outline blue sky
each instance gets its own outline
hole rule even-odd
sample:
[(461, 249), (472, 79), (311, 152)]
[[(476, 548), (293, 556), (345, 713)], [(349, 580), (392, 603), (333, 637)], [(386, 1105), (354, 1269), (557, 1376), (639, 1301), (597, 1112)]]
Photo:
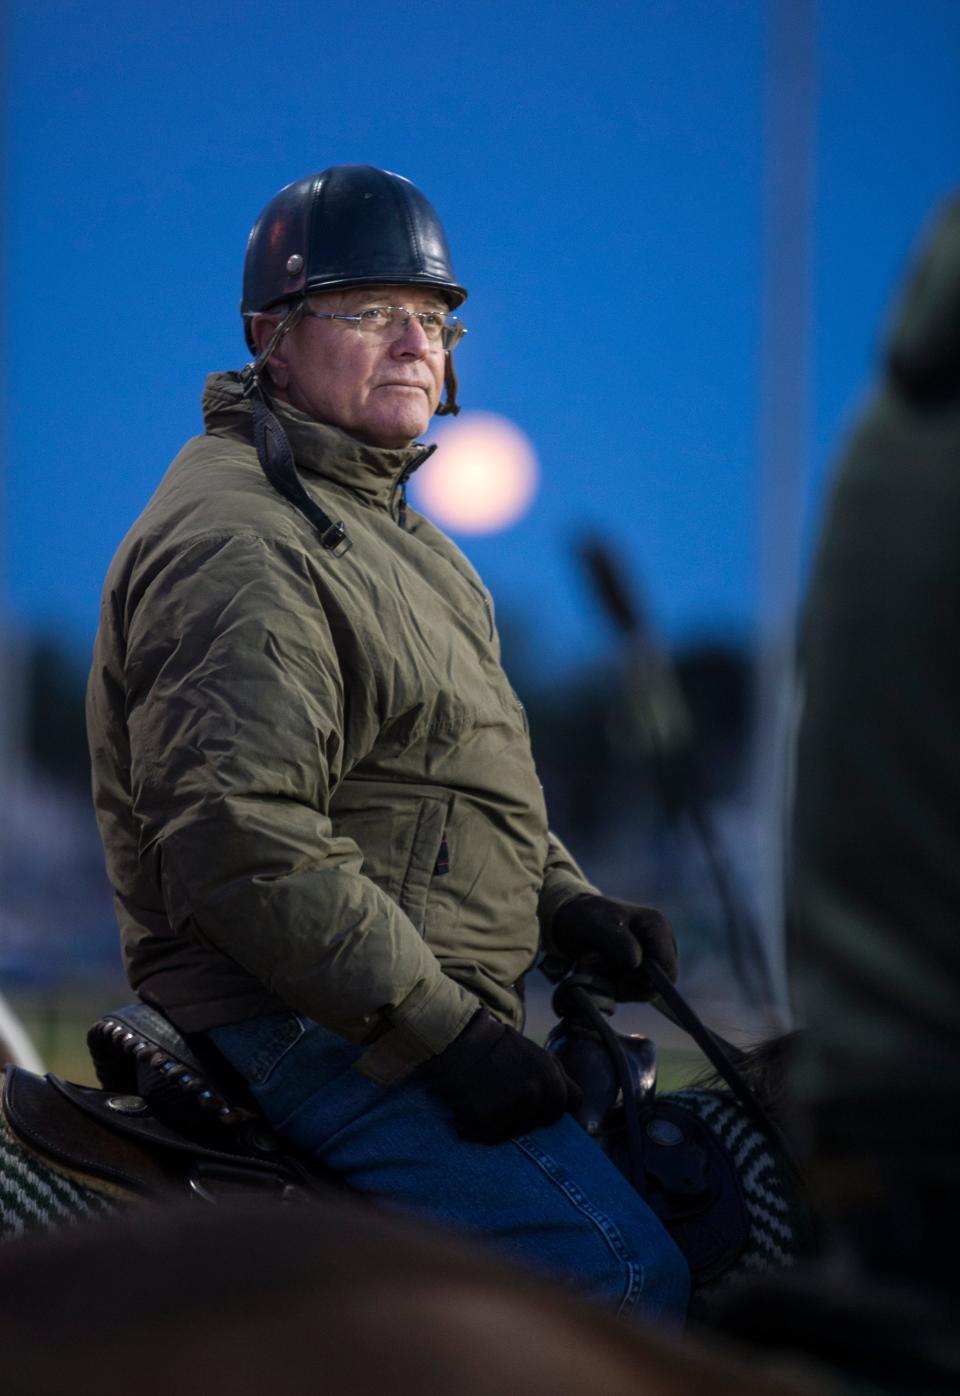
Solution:
[[(200, 429), (199, 396), (207, 371), (241, 366), (245, 355), (237, 310), (245, 236), (260, 208), (282, 184), (332, 163), (367, 162), (400, 171), (422, 186), (441, 213), (469, 299), (463, 313), (472, 332), (459, 353), (463, 405), (511, 416), (536, 445), (545, 481), (534, 510), (504, 535), (463, 541), (502, 607), (529, 626), (545, 671), (607, 644), (570, 553), (582, 530), (606, 532), (644, 581), (652, 610), (670, 639), (752, 631), (757, 612), (757, 437), (765, 71), (773, 0), (601, 0), (597, 3), (326, 3), (115, 3), (111, 0), (8, 0), (7, 600), (14, 625), (60, 626), (79, 650), (90, 646), (101, 580), (114, 548), (185, 437)], [(909, 250), (933, 206), (960, 181), (960, 5), (953, 0), (821, 0), (817, 51), (810, 500), (816, 506), (835, 447), (870, 375), (882, 320)]]

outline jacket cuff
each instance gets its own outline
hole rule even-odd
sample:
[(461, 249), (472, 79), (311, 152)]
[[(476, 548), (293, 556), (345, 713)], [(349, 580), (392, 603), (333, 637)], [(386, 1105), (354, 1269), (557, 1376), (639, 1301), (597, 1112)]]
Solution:
[(391, 1026), (359, 1057), (353, 1069), (386, 1087), (400, 1080), (421, 1064), (442, 1052), (462, 1031), (481, 1005), (479, 999), (446, 976), (441, 976), (437, 982), (418, 985), (400, 1005), (385, 1012)]
[(548, 954), (557, 953), (552, 936), (552, 926), (554, 918), (559, 909), (578, 896), (589, 894), (602, 895), (596, 887), (569, 871), (558, 869), (550, 869), (545, 879), (539, 900), (538, 908), (541, 936), (541, 950)]

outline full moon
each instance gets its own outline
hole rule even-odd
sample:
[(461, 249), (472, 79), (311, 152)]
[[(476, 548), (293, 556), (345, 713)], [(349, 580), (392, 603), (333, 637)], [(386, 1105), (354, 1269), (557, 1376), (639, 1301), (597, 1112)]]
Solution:
[(524, 515), (536, 495), (539, 479), (538, 461), (531, 442), (515, 424), (496, 414), (474, 411), (436, 429), (437, 450), (411, 480), (411, 489), (417, 508), (443, 527), (464, 534), (489, 534), (508, 528)]

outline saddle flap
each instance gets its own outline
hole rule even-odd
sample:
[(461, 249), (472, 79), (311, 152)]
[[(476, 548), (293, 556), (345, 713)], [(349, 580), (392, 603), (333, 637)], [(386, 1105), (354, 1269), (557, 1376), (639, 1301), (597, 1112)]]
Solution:
[(205, 1197), (214, 1192), (268, 1190), (279, 1196), (301, 1195), (330, 1186), (330, 1175), (318, 1165), (312, 1168), (278, 1149), (271, 1157), (256, 1157), (241, 1151), (218, 1150), (176, 1132), (151, 1113), (148, 1103), (138, 1096), (124, 1095), (63, 1081), (51, 1074), (41, 1078), (17, 1066), (6, 1070), (0, 1107), (14, 1136), (29, 1151), (76, 1174), (106, 1180), (135, 1193), (156, 1196), (188, 1188), (196, 1195)]
[(671, 1200), (671, 1210), (677, 1212), (696, 1204), (710, 1191), (709, 1160), (705, 1151), (700, 1147), (682, 1140), (670, 1139), (663, 1143), (649, 1132), (644, 1147), (644, 1161), (648, 1192), (655, 1183)]
[[(273, 1172), (276, 1166), (276, 1160), (258, 1158), (238, 1147), (234, 1150), (215, 1148), (193, 1137), (179, 1133), (156, 1116), (150, 1109), (149, 1102), (136, 1095), (125, 1095), (64, 1081), (49, 1073), (46, 1079), (50, 1086), (83, 1115), (106, 1132), (130, 1139), (151, 1150), (162, 1150), (192, 1158), (200, 1157), (256, 1171)], [(264, 1143), (279, 1151), (275, 1141), (264, 1132)]]
[(749, 1238), (750, 1223), (736, 1167), (724, 1144), (691, 1109), (660, 1099), (639, 1112), (647, 1187), (644, 1195), (686, 1257), (697, 1286), (723, 1273), (743, 1251)]
[(162, 1160), (145, 1149), (133, 1139), (108, 1131), (76, 1107), (54, 1084), (54, 1078), (38, 1076), (21, 1067), (9, 1066), (5, 1069), (0, 1107), (13, 1134), (24, 1147), (55, 1165), (113, 1183), (136, 1193), (155, 1196), (171, 1187), (171, 1175)]

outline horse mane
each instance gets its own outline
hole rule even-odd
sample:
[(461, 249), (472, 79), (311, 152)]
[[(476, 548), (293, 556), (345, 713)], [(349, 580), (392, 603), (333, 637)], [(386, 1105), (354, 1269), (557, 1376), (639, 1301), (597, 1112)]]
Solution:
[[(790, 1108), (790, 1093), (788, 1073), (802, 1030), (793, 1030), (732, 1050), (732, 1061), (756, 1097), (762, 1109), (776, 1123), (783, 1124)], [(706, 1067), (689, 1082), (685, 1088), (712, 1091), (729, 1092), (729, 1087), (720, 1074), (712, 1067)]]

